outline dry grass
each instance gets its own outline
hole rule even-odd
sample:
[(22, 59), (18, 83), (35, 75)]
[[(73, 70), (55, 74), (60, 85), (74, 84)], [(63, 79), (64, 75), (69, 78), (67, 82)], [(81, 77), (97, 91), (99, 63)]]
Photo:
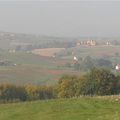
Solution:
[(43, 56), (52, 57), (57, 53), (65, 49), (66, 48), (48, 48), (44, 49), (35, 49), (31, 52), (34, 54), (40, 55)]

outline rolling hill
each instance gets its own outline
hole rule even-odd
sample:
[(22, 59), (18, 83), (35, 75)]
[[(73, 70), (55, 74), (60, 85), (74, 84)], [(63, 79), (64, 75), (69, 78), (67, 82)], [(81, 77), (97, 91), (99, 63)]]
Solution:
[(0, 119), (3, 120), (119, 120), (120, 118), (120, 102), (115, 102), (108, 100), (96, 98), (79, 98), (77, 99), (71, 99), (53, 100), (43, 101), (29, 102), (21, 103), (5, 104), (1, 104), (0, 107)]

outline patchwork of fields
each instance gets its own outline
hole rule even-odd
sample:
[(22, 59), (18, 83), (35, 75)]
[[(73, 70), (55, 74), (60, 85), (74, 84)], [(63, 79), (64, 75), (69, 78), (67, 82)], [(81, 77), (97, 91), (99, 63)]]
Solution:
[[(11, 64), (5, 65), (0, 65), (0, 83), (10, 83), (18, 85), (32, 84), (39, 85), (46, 85), (53, 84), (57, 83), (58, 79), (64, 74), (75, 74), (79, 75), (84, 74), (80, 71), (76, 71), (72, 68), (68, 67), (65, 67), (65, 64), (70, 63), (74, 63), (73, 58), (75, 56), (85, 58), (83, 57), (90, 56), (94, 58), (106, 57), (112, 61), (113, 63), (118, 62), (120, 61), (120, 47), (118, 46), (98, 46), (92, 47), (88, 46), (90, 47), (84, 47), (64, 49), (63, 48), (59, 49), (55, 48), (47, 49), (43, 49), (33, 52), (37, 52), (34, 55), (33, 53), (19, 52), (11, 53), (3, 51), (4, 52), (0, 52), (0, 61), (9, 61), (7, 62)], [(106, 97), (94, 97), (92, 98), (88, 97), (84, 97), (72, 99), (64, 99), (48, 100), (32, 102), (17, 103), (7, 104), (0, 104), (0, 120), (55, 120), (120, 120), (120, 95), (116, 98), (110, 99)], [(56, 57), (50, 57), (55, 55), (56, 54), (63, 54), (63, 55)], [(65, 52), (72, 53), (74, 54), (64, 54)]]
[[(72, 48), (64, 50), (61, 48), (42, 49), (42, 52), (47, 55), (45, 56), (37, 55), (31, 53), (21, 52), (10, 53), (8, 52), (0, 52), (0, 60), (5, 60), (9, 61), (12, 65), (4, 66), (0, 66), (0, 82), (2, 83), (6, 83), (25, 84), (55, 84), (60, 77), (61, 76), (64, 74), (79, 74), (79, 75), (83, 72), (79, 71), (76, 71), (72, 68), (65, 67), (65, 64), (70, 63), (74, 63), (73, 58), (75, 54), (77, 57), (81, 57), (90, 56), (94, 58), (105, 57), (105, 56), (114, 63), (119, 63), (120, 59), (120, 53), (119, 55), (120, 47), (118, 46), (97, 46), (95, 47), (86, 47)], [(55, 53), (56, 49), (60, 52), (56, 54), (62, 53), (61, 49), (62, 50), (65, 52), (70, 51), (68, 52), (73, 52), (74, 50), (74, 54), (72, 55), (68, 55), (52, 58), (54, 57), (48, 57)], [(52, 54), (51, 52), (52, 50)]]
[(40, 55), (36, 55), (29, 53), (18, 52), (14, 53), (3, 52), (1, 53), (0, 54), (0, 59), (2, 60), (6, 60), (13, 64), (12, 65), (0, 66), (0, 82), (3, 83), (23, 84), (37, 84), (35, 85), (42, 84), (55, 84), (62, 74), (68, 73), (75, 74), (77, 73), (74, 70), (70, 69), (64, 67), (64, 64), (68, 61), (65, 59), (55, 58), (39, 56)]

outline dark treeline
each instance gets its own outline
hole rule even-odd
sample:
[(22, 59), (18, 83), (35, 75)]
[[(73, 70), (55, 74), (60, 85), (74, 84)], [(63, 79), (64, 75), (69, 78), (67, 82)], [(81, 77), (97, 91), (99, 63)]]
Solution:
[(46, 99), (51, 99), (55, 98), (54, 91), (53, 92), (53, 87), (47, 86), (38, 86), (30, 85), (22, 86), (18, 86), (10, 84), (1, 84), (0, 87), (0, 101), (1, 103), (12, 102), (27, 101), (37, 100), (41, 99), (39, 100)]
[(115, 74), (109, 70), (105, 69), (92, 68), (89, 72), (84, 75), (80, 76), (74, 75), (63, 75), (59, 80), (57, 84), (53, 86), (35, 86), (33, 85), (19, 86), (8, 84), (1, 84), (0, 87), (0, 101), (1, 103), (10, 102), (24, 101), (41, 100), (49, 99), (62, 98), (67, 98), (78, 97), (82, 95), (88, 95), (92, 96), (99, 95), (112, 95), (119, 94), (120, 92), (120, 76)]

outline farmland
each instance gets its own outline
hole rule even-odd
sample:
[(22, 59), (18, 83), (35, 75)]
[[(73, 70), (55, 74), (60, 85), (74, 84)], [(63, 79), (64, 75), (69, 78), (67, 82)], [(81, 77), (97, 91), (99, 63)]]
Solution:
[(51, 84), (56, 83), (59, 78), (62, 74), (69, 73), (74, 73), (76, 72), (72, 70), (64, 67), (64, 65), (67, 61), (68, 60), (58, 59), (56, 57), (56, 59), (49, 57), (45, 57), (37, 55), (36, 55), (29, 53), (18, 52), (14, 53), (2, 52), (0, 54), (0, 59), (7, 60), (13, 65), (1, 66), (0, 67), (0, 82), (3, 83), (7, 83), (24, 84)]
[(86, 97), (82, 97), (84, 98), (70, 99), (52, 100), (43, 101), (29, 102), (22, 103), (6, 104), (1, 104), (0, 107), (0, 119), (3, 120), (38, 120), (36, 119), (43, 120), (84, 120), (119, 120), (120, 118), (120, 102), (115, 100), (117, 99), (115, 98), (111, 99), (106, 97), (94, 98)]
[[(65, 64), (69, 63), (73, 64), (74, 63), (73, 58), (74, 56), (81, 57), (84, 59), (86, 56), (90, 56), (94, 58), (102, 58), (100, 57), (106, 58), (112, 61), (113, 63), (114, 64), (119, 63), (120, 58), (119, 55), (120, 47), (118, 46), (92, 46), (94, 47), (89, 46), (83, 47), (81, 46), (79, 47), (70, 48), (66, 49), (60, 48), (42, 49), (44, 56), (33, 54), (34, 53), (20, 52), (10, 53), (6, 51), (1, 51), (0, 54), (0, 60), (5, 60), (9, 61), (12, 65), (4, 66), (0, 66), (0, 82), (2, 83), (6, 83), (25, 84), (55, 84), (60, 77), (64, 74), (79, 74), (79, 75), (83, 72), (81, 71), (75, 71), (73, 68), (65, 67)], [(56, 49), (58, 50), (56, 54), (58, 56), (56, 57), (49, 57), (51, 56), (55, 53)], [(74, 54), (67, 54), (68, 52), (71, 53), (73, 52), (74, 50)], [(115, 54), (118, 53), (117, 55)], [(14, 65), (15, 63), (15, 67)]]
[(34, 54), (43, 56), (54, 57), (55, 55), (56, 54), (62, 51), (63, 50), (65, 50), (65, 48), (48, 48), (44, 49), (36, 49), (31, 52)]
[[(116, 46), (112, 45), (114, 46), (86, 46), (74, 47), (66, 50), (66, 52), (63, 52), (63, 57), (66, 58), (71, 58), (74, 54), (75, 55), (79, 57), (82, 57), (89, 56), (97, 58), (102, 57), (114, 57), (115, 56), (116, 58), (115, 54), (118, 53), (119, 55), (120, 47), (120, 46)], [(73, 55), (72, 54), (73, 51)], [(65, 57), (64, 55), (65, 53)], [(70, 54), (67, 54), (68, 53)]]
[[(120, 59), (120, 47), (116, 45), (104, 46), (106, 45), (90, 46), (77, 46), (67, 47), (67, 48), (63, 46), (63, 48), (58, 46), (58, 42), (53, 48), (53, 43), (48, 46), (46, 48), (46, 43), (49, 45), (49, 41), (48, 43), (47, 39), (45, 43), (36, 38), (36, 42), (33, 43), (33, 39), (30, 39), (29, 43), (27, 39), (24, 43), (24, 40), (21, 41), (22, 38), (18, 38), (21, 39), (17, 41), (13, 40), (9, 42), (5, 48), (2, 46), (0, 52), (0, 83), (8, 83), (18, 85), (26, 85), (30, 84), (35, 85), (52, 85), (57, 85), (58, 81), (61, 77), (64, 74), (81, 76), (88, 71), (87, 70), (83, 72), (81, 69), (79, 70), (74, 69), (74, 65), (75, 61), (73, 59), (75, 55), (78, 59), (82, 58), (83, 62), (87, 56), (93, 57), (91, 58), (97, 59), (101, 58), (110, 60), (114, 64), (119, 63)], [(120, 113), (120, 96), (111, 99), (111, 97), (88, 97), (84, 96), (79, 98), (61, 99), (47, 100), (23, 102), (8, 104), (0, 104), (0, 119), (3, 120), (37, 120), (35, 119), (44, 120), (82, 120), (119, 120), (120, 118), (119, 111)], [(31, 43), (34, 47), (30, 50), (26, 49), (18, 49), (20, 44), (23, 48), (26, 44), (29, 49)], [(13, 47), (17, 46), (17, 50)], [(39, 46), (35, 45), (39, 43)], [(8, 48), (11, 46), (13, 48)], [(44, 44), (44, 47), (41, 45)], [(1, 64), (5, 62), (5, 64)], [(63, 43), (62, 42), (61, 47)]]
[[(0, 60), (1, 64), (4, 61), (10, 64), (6, 65), (0, 65), (0, 83), (4, 83), (23, 84), (33, 84), (37, 85), (40, 84), (44, 85), (49, 84), (55, 84), (58, 80), (63, 74), (75, 74), (79, 75), (83, 74), (83, 70), (76, 71), (73, 66), (74, 66), (74, 62), (73, 59), (75, 55), (78, 59), (81, 58), (84, 60), (86, 56), (89, 56), (95, 59), (103, 58), (105, 59), (109, 59), (112, 63), (113, 65), (118, 64), (119, 64), (120, 58), (120, 47), (116, 45), (104, 46), (106, 45), (88, 46), (75, 46), (76, 44), (76, 39), (70, 38), (53, 37), (47, 36), (32, 35), (24, 34), (8, 33), (4, 32), (0, 33)], [(106, 39), (101, 37), (102, 41)], [(111, 38), (112, 41), (115, 38)], [(83, 39), (87, 39), (85, 38), (80, 38)], [(97, 39), (99, 38), (95, 38), (93, 39)], [(120, 38), (116, 38), (117, 40)]]
[(116, 1), (97, 1), (87, 0), (84, 2), (81, 0), (45, 0), (21, 0), (1, 0), (0, 5), (0, 58), (0, 120), (120, 120), (120, 30), (119, 24), (120, 18), (120, 2)]

